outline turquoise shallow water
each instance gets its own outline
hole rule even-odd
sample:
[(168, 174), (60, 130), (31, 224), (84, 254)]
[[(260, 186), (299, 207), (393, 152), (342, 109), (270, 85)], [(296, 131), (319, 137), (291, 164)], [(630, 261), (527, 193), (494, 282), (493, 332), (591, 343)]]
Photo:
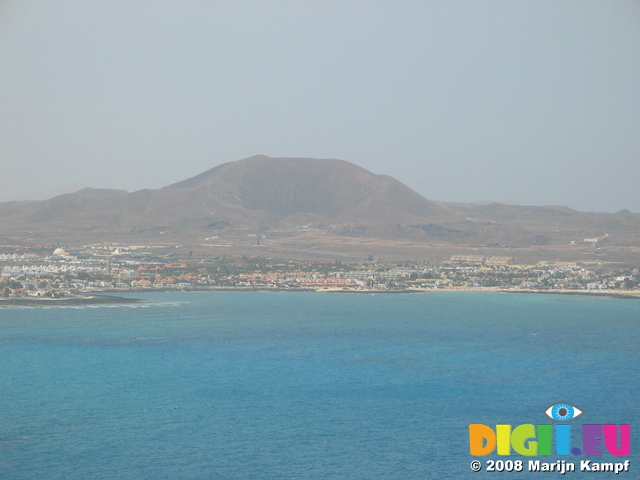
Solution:
[[(181, 292), (143, 295), (150, 301), (143, 305), (66, 308), (0, 308), (0, 412), (0, 479), (375, 479), (484, 478), (505, 477), (540, 478), (541, 473), (473, 473), (469, 467), (468, 424), (553, 423), (542, 413), (552, 402), (568, 401), (586, 412), (576, 423), (624, 423), (631, 424), (632, 456), (619, 459), (606, 454), (600, 461), (631, 460), (632, 471), (621, 478), (640, 478), (640, 408), (637, 400), (640, 383), (640, 301), (588, 297), (438, 292), (412, 295), (390, 294), (383, 295), (255, 292)], [(535, 457), (547, 462), (561, 459), (579, 463), (580, 457)], [(576, 473), (569, 478), (593, 478), (594, 473)]]

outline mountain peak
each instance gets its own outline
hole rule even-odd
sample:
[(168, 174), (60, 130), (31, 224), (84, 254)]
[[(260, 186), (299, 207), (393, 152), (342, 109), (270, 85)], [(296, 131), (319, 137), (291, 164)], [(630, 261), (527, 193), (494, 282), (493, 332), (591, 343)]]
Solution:
[(259, 155), (218, 166), (197, 176), (169, 186), (168, 189), (204, 189), (208, 196), (222, 202), (252, 210), (261, 210), (277, 216), (286, 216), (304, 213), (314, 214), (337, 220), (351, 220), (358, 219), (367, 223), (417, 221), (422, 217), (442, 213), (443, 209), (422, 197), (393, 178), (385, 175), (378, 175), (345, 160), (280, 157), (275, 158)]

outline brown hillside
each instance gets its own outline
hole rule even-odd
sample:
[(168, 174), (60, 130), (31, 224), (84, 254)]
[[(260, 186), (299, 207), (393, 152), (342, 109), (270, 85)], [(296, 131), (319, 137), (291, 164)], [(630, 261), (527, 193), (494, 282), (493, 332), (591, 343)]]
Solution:
[(261, 210), (280, 217), (304, 213), (320, 215), (332, 221), (347, 220), (372, 224), (385, 223), (402, 223), (447, 214), (444, 209), (425, 199), (393, 178), (383, 175), (377, 175), (346, 161), (329, 159), (287, 158), (271, 158), (264, 156), (256, 156), (235, 162), (227, 163), (195, 177), (167, 187), (162, 190), (190, 189), (199, 190), (200, 194), (230, 205), (235, 205), (254, 211)]
[(171, 227), (198, 231), (222, 227), (263, 228), (299, 218), (326, 224), (348, 222), (360, 225), (375, 225), (413, 223), (448, 215), (447, 210), (427, 200), (391, 177), (376, 175), (351, 163), (339, 160), (276, 158), (258, 156), (221, 165), (190, 179), (156, 190), (143, 190), (131, 193), (119, 190), (95, 189), (84, 189), (72, 194), (61, 195), (42, 202), (13, 202), (0, 204), (0, 229), (51, 229), (109, 231), (129, 231)]

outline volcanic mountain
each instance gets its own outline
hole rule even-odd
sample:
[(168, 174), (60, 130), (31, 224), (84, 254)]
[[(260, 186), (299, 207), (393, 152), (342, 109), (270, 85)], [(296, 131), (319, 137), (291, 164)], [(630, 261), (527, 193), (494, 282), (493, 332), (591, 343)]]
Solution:
[(253, 211), (263, 211), (275, 216), (284, 217), (300, 214), (318, 215), (332, 221), (355, 221), (369, 224), (400, 223), (446, 214), (443, 208), (429, 201), (393, 178), (385, 175), (376, 175), (347, 161), (326, 159), (272, 158), (264, 156), (256, 156), (216, 167), (195, 177), (166, 187), (166, 191), (187, 190), (199, 197), (207, 196), (225, 204), (241, 207)]
[[(409, 246), (457, 245), (461, 248), (509, 249), (526, 247), (570, 249), (575, 258), (600, 258), (610, 246), (624, 249), (626, 258), (636, 258), (640, 235), (640, 215), (624, 211), (613, 213), (580, 212), (564, 207), (552, 206), (464, 205), (429, 201), (398, 181), (386, 175), (378, 175), (343, 160), (256, 156), (220, 165), (199, 175), (159, 189), (128, 192), (120, 190), (88, 189), (42, 201), (0, 203), (0, 239), (83, 243), (87, 241), (131, 241), (130, 235), (151, 240), (168, 233), (174, 243), (201, 241), (205, 238), (218, 237), (236, 245), (260, 234), (272, 242), (286, 238), (298, 238), (301, 245), (323, 244), (330, 248), (342, 248), (349, 236), (359, 245), (367, 245), (370, 240), (383, 240), (379, 245), (394, 241), (403, 252)], [(306, 240), (309, 229), (316, 233), (313, 241)]]
[(199, 175), (157, 190), (143, 190), (131, 193), (119, 190), (87, 189), (39, 202), (11, 202), (0, 204), (0, 228), (53, 229), (105, 231), (132, 231), (159, 228), (181, 228), (200, 231), (225, 227), (262, 228), (299, 223), (333, 224), (345, 223), (368, 227), (401, 224), (418, 224), (452, 215), (446, 209), (426, 199), (393, 178), (385, 175), (376, 175), (347, 161), (328, 159), (289, 158), (271, 158), (264, 156), (256, 156), (220, 165)]

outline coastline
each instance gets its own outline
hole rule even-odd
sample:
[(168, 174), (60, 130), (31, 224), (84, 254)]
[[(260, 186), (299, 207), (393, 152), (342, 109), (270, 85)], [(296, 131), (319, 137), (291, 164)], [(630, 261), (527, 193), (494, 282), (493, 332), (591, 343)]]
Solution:
[(610, 297), (612, 298), (640, 300), (640, 292), (627, 290), (617, 292), (609, 291), (571, 290), (541, 290), (519, 289), (509, 289), (473, 287), (462, 287), (458, 288), (452, 287), (444, 287), (446, 288), (428, 289), (383, 290), (332, 290), (328, 289), (324, 290), (315, 290), (319, 292), (342, 293), (384, 294), (397, 293), (418, 293), (441, 292), (464, 292), (497, 293), (524, 294), (572, 295), (578, 296)]
[(141, 303), (146, 301), (142, 299), (99, 294), (93, 294), (91, 295), (86, 295), (70, 297), (54, 298), (47, 298), (41, 297), (37, 298), (31, 297), (0, 297), (0, 306), (57, 306), (80, 305), (107, 304), (120, 304)]
[(598, 296), (628, 299), (640, 299), (640, 290), (579, 290), (559, 289), (547, 290), (525, 289), (512, 289), (497, 287), (450, 287), (428, 288), (388, 289), (337, 288), (279, 288), (257, 287), (239, 287), (210, 287), (174, 289), (175, 288), (147, 289), (107, 290), (108, 293), (141, 293), (164, 292), (178, 292), (183, 291), (187, 292), (204, 291), (247, 292), (307, 292), (332, 293), (392, 294), (424, 293), (437, 292), (472, 292), (524, 294), (576, 295), (587, 296)]
[(0, 307), (5, 306), (69, 306), (78, 305), (123, 304), (142, 303), (148, 300), (138, 298), (124, 297), (112, 294), (125, 293), (186, 292), (204, 291), (215, 292), (311, 292), (326, 293), (385, 294), (412, 294), (438, 292), (464, 292), (526, 294), (539, 294), (585, 296), (640, 300), (640, 291), (636, 290), (607, 291), (581, 290), (544, 290), (522, 289), (507, 289), (496, 287), (455, 287), (400, 289), (396, 290), (338, 288), (266, 288), (244, 287), (209, 287), (211, 288), (161, 289), (144, 289), (110, 290), (94, 294), (60, 298), (32, 297), (0, 297)]
[(581, 290), (526, 290), (501, 290), (502, 292), (507, 293), (541, 294), (571, 295), (586, 296), (598, 296), (615, 298), (626, 299), (633, 299), (640, 300), (640, 292), (631, 290), (615, 291), (603, 291)]

